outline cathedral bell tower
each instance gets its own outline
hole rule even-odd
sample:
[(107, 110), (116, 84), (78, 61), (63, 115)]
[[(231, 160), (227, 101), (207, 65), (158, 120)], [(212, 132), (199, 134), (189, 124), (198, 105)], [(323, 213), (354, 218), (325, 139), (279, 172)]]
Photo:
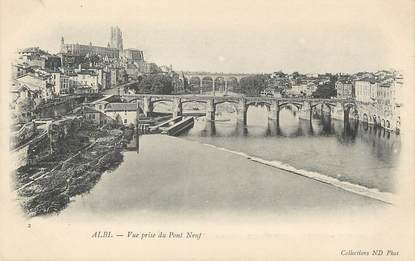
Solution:
[(62, 35), (60, 43), (60, 52), (64, 53), (65, 51), (65, 47), (64, 38)]

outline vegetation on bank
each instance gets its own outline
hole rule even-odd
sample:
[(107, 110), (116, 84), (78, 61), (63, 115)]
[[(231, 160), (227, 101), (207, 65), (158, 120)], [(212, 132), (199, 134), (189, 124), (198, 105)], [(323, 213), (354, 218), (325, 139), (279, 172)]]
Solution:
[[(28, 216), (35, 216), (58, 212), (66, 207), (72, 197), (90, 191), (99, 180), (102, 174), (106, 171), (116, 168), (123, 160), (122, 150), (125, 144), (132, 138), (133, 130), (126, 128), (113, 128), (109, 127), (98, 129), (90, 124), (84, 124), (83, 129), (75, 133), (71, 137), (60, 142), (61, 148), (54, 153), (52, 158), (45, 159), (32, 165), (19, 168), (16, 172), (16, 177), (15, 186), (21, 205)], [(84, 143), (86, 137), (88, 140), (87, 144)]]
[(161, 74), (149, 74), (145, 75), (141, 78), (140, 79), (138, 83), (131, 86), (128, 88), (135, 90), (136, 93), (141, 93), (164, 94), (172, 94), (174, 90), (173, 83), (173, 77), (169, 76), (170, 75), (163, 74), (159, 73)]
[(261, 91), (265, 90), (268, 86), (268, 75), (258, 74), (246, 77), (241, 79), (240, 84), (240, 88), (242, 93), (248, 96), (259, 96), (261, 92)]
[(330, 81), (321, 85), (318, 86), (317, 89), (312, 95), (314, 98), (327, 98), (336, 97), (337, 93), (337, 92), (335, 88), (335, 84), (338, 79), (339, 78), (335, 75), (331, 75), (330, 77)]

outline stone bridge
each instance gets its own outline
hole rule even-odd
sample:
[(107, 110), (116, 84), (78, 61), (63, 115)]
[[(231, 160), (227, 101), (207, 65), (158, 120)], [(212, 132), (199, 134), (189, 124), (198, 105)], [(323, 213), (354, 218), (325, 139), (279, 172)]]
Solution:
[(197, 72), (181, 71), (180, 75), (183, 79), (181, 80), (187, 80), (189, 84), (198, 85), (202, 89), (204, 84), (209, 86), (213, 93), (218, 92), (226, 93), (229, 91), (234, 91), (239, 89), (241, 79), (252, 75), (254, 74), (230, 73), (219, 73), (201, 72)]
[(207, 120), (215, 121), (216, 107), (218, 104), (227, 103), (233, 104), (236, 111), (238, 122), (245, 126), (247, 122), (247, 111), (250, 106), (266, 106), (268, 113), (268, 118), (279, 121), (279, 113), (285, 106), (293, 106), (302, 111), (308, 111), (311, 120), (313, 109), (320, 105), (321, 110), (328, 107), (330, 112), (335, 108), (340, 108), (343, 112), (343, 119), (348, 121), (351, 110), (358, 119), (356, 111), (356, 102), (351, 99), (324, 99), (302, 98), (284, 98), (262, 97), (227, 96), (193, 95), (162, 95), (140, 94), (126, 94), (121, 96), (124, 101), (142, 103), (141, 108), (138, 104), (137, 109), (141, 109), (147, 117), (153, 112), (154, 105), (159, 102), (168, 101), (172, 103), (172, 110), (173, 116), (179, 116), (183, 114), (183, 104), (190, 102), (206, 103), (206, 108), (205, 115)]

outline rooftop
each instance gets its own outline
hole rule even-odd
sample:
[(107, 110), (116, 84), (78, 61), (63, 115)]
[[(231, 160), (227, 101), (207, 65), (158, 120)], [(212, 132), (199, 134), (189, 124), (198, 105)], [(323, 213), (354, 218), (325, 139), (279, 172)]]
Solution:
[(98, 75), (92, 70), (81, 70), (83, 71), (79, 71), (78, 74), (88, 75), (92, 75), (93, 76)]
[(101, 112), (93, 108), (86, 106), (81, 106), (83, 107), (79, 107), (75, 109), (74, 108), (74, 113), (78, 114), (93, 113), (99, 113)]
[(370, 82), (372, 84), (376, 83), (376, 82), (373, 78), (365, 77), (364, 78), (358, 79), (357, 78), (356, 82), (361, 81), (366, 82)]
[(136, 111), (137, 109), (137, 104), (135, 103), (110, 103), (106, 105), (105, 110), (106, 111)]
[(48, 54), (47, 52), (42, 50), (38, 47), (28, 47), (30, 48), (25, 48), (19, 51), (19, 53), (35, 53), (44, 54)]

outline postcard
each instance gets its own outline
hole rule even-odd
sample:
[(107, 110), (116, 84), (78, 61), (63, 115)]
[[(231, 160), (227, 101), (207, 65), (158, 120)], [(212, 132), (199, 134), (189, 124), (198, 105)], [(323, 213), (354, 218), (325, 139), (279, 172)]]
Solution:
[(408, 0), (327, 1), (323, 0), (196, 1), (184, 0), (103, 1), (1, 0), (1, 123), (2, 151), (0, 260), (391, 260), (415, 260), (414, 163), (414, 113), (415, 2)]

